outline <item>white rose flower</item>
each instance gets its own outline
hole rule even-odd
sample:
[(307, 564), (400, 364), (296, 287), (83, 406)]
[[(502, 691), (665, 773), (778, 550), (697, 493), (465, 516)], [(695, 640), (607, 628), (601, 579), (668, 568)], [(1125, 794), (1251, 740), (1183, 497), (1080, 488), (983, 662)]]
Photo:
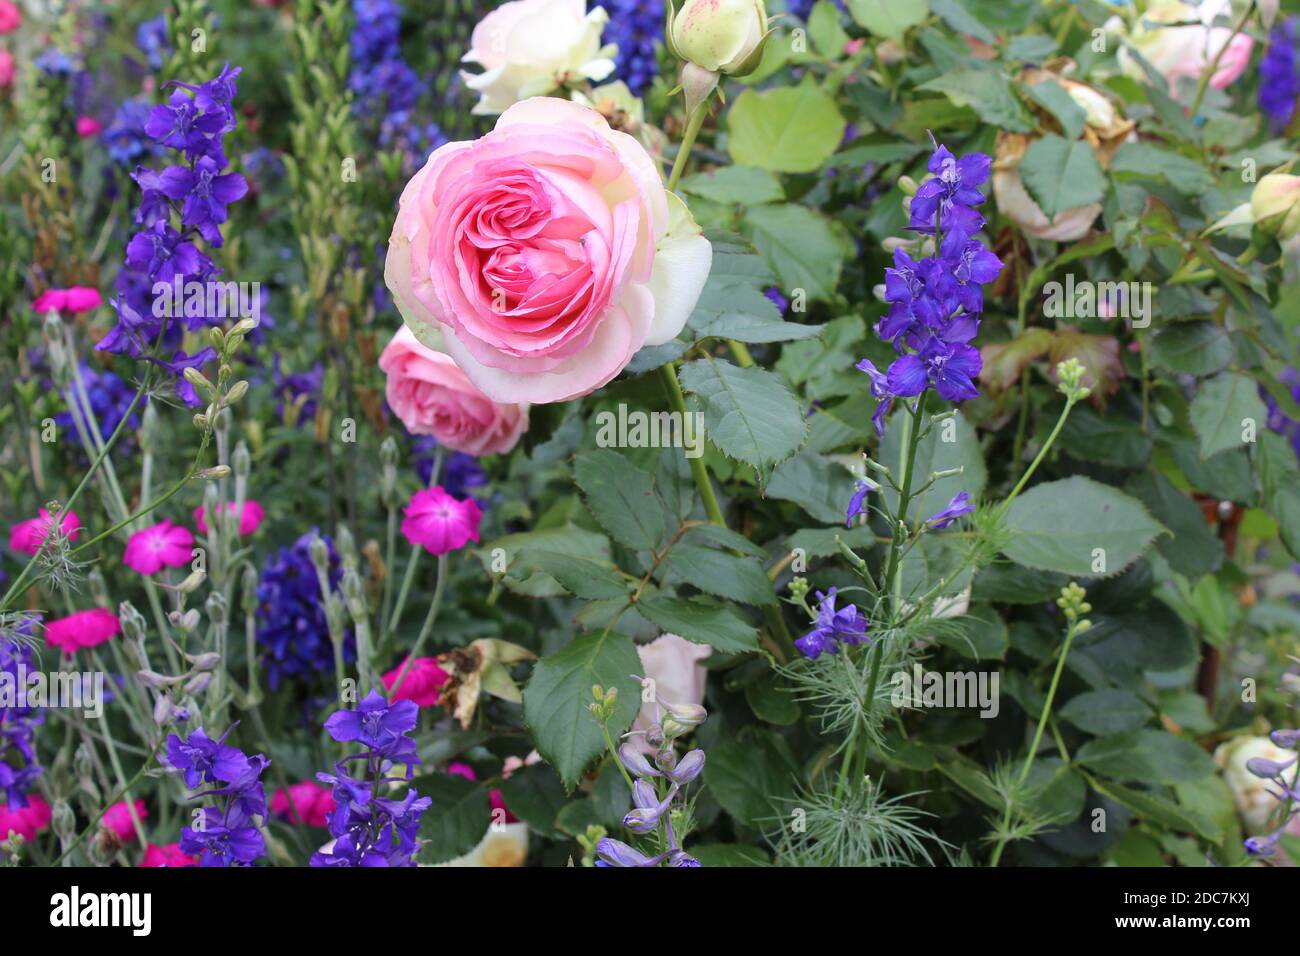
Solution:
[(490, 13), (473, 30), (470, 49), (461, 62), (480, 65), (484, 72), (476, 74), (461, 71), (466, 85), (481, 96), (471, 112), (481, 115), (498, 115), (520, 100), (549, 94), (569, 82), (579, 80), (602, 81), (615, 70), (616, 44), (601, 45), (601, 36), (609, 14), (601, 7), (586, 11), (586, 0), (511, 0)]

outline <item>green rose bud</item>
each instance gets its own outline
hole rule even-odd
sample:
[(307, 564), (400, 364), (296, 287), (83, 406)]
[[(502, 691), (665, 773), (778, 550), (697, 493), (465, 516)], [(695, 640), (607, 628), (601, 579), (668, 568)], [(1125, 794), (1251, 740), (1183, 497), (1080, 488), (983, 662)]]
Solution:
[(670, 9), (667, 35), (672, 50), (678, 57), (711, 72), (739, 76), (747, 75), (757, 67), (768, 35), (766, 10), (762, 0), (687, 0), (675, 14)]
[(1286, 241), (1300, 234), (1300, 176), (1278, 173), (1272, 173), (1261, 178), (1252, 193), (1250, 205), (1256, 223), (1267, 232), (1276, 236), (1281, 241)]

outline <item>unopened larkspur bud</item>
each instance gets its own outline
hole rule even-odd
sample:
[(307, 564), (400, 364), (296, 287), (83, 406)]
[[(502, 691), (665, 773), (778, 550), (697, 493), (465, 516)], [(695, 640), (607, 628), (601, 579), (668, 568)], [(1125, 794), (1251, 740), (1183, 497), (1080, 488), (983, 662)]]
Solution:
[(624, 825), (630, 831), (637, 834), (648, 834), (657, 828), (661, 814), (657, 807), (632, 809), (624, 818)]
[(253, 614), (258, 606), (258, 597), (257, 592), (259, 580), (256, 570), (250, 566), (246, 566), (241, 576), (241, 607), (246, 615)]
[(667, 773), (674, 769), (677, 763), (677, 756), (674, 750), (670, 746), (656, 752), (655, 757), (655, 762), (659, 769)]
[(710, 71), (744, 77), (758, 66), (768, 33), (766, 12), (763, 0), (687, 0), (670, 18), (669, 31), (672, 48), (677, 56)]
[(236, 476), (240, 478), (247, 477), (251, 471), (251, 456), (246, 443), (241, 440), (237, 444), (232, 454), (231, 463), (233, 469)]
[(214, 590), (209, 596), (204, 606), (211, 624), (219, 627), (227, 621), (228, 617), (227, 611), (228, 607), (224, 594)]
[(197, 368), (192, 367), (188, 367), (183, 370), (183, 377), (194, 387), (207, 396), (215, 396), (215, 390), (212, 384)]
[(636, 780), (632, 788), (632, 799), (635, 807), (639, 809), (648, 809), (657, 807), (659, 800), (654, 788), (647, 780)]
[(124, 601), (119, 604), (119, 620), (124, 634), (132, 643), (143, 641), (145, 634), (145, 619), (130, 602)]
[(390, 435), (384, 439), (380, 447), (380, 460), (382, 465), (396, 467), (399, 463), (400, 457), (398, 444), (394, 438)]
[(201, 480), (219, 480), (229, 477), (232, 473), (231, 468), (227, 465), (218, 465), (199, 471), (196, 476)]
[(213, 670), (220, 665), (222, 659), (220, 654), (213, 652), (209, 652), (196, 655), (185, 655), (196, 671), (209, 671)]
[(1251, 211), (1257, 225), (1266, 232), (1275, 236), (1281, 241), (1286, 241), (1300, 234), (1300, 176), (1281, 173), (1272, 173), (1261, 178), (1256, 185), (1250, 200)]
[(190, 573), (181, 583), (178, 587), (178, 590), (183, 593), (191, 593), (200, 586), (206, 577), (206, 572), (197, 570)]
[(659, 776), (658, 772), (650, 764), (647, 758), (631, 742), (625, 742), (618, 748), (618, 757), (625, 768), (633, 775), (638, 777), (647, 776)]
[(693, 780), (702, 772), (705, 761), (705, 753), (698, 748), (685, 754), (674, 769), (668, 772), (669, 778), (678, 784), (684, 784)]
[(169, 721), (173, 714), (173, 707), (170, 698), (166, 695), (160, 695), (155, 702), (153, 710), (153, 720), (157, 726), (163, 726)]
[(187, 682), (183, 689), (184, 693), (188, 695), (197, 695), (207, 688), (211, 681), (213, 675), (207, 672), (197, 674)]
[(88, 747), (83, 742), (77, 748), (74, 754), (73, 762), (74, 772), (79, 779), (88, 780), (93, 779), (95, 768), (93, 760)]
[(140, 683), (147, 687), (154, 689), (159, 689), (168, 686), (177, 682), (180, 678), (170, 677), (148, 669), (142, 669), (137, 672), (136, 676)]
[(240, 401), (247, 393), (249, 389), (249, 383), (245, 380), (239, 380), (228, 391), (225, 397), (225, 403), (230, 406)]
[(182, 615), (177, 623), (180, 628), (185, 631), (192, 631), (199, 625), (201, 618), (198, 609), (190, 609)]
[(231, 334), (245, 335), (258, 327), (258, 321), (252, 318), (244, 318), (231, 329)]
[(910, 176), (904, 175), (899, 177), (898, 184), (901, 191), (908, 196), (915, 196), (919, 186), (917, 182)]
[(313, 565), (319, 572), (327, 573), (329, 565), (329, 547), (319, 535), (314, 534), (309, 543), (309, 557)]
[(196, 413), (193, 417), (193, 422), (196, 428), (205, 431), (209, 428), (209, 420), (207, 416), (201, 413)]
[(54, 803), (51, 813), (51, 821), (54, 831), (61, 841), (66, 841), (73, 838), (75, 831), (75, 814), (70, 805), (61, 799)]

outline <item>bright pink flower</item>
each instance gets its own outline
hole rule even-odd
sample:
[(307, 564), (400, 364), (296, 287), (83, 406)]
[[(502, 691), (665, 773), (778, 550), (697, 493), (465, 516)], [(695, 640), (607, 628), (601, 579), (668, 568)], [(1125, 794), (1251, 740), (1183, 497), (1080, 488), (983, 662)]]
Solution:
[[(101, 821), (102, 825), (114, 832), (123, 843), (132, 842), (136, 836), (131, 814), (126, 801), (120, 801), (108, 808)], [(136, 816), (142, 821), (148, 817), (147, 809), (143, 800), (138, 799), (134, 801)]]
[(185, 854), (181, 851), (178, 843), (161, 846), (148, 842), (142, 861), (138, 866), (150, 868), (169, 868), (190, 867), (199, 866), (199, 858)]
[(635, 138), (613, 129), (599, 112), (561, 98), (533, 96), (505, 109), (492, 132), (473, 142), (452, 142), (436, 150), (404, 188), (388, 248), (384, 278), (405, 321), (424, 342), (441, 326), (447, 353), (482, 392), (499, 403), (550, 403), (582, 397), (614, 379), (642, 346), (663, 344), (676, 337), (693, 311), (710, 270), (712, 249), (682, 202), (665, 190), (658, 165)]
[[(518, 818), (506, 807), (502, 793), (499, 789), (493, 789), (489, 794), (489, 801), (493, 812), (492, 823), (498, 822), (513, 823), (518, 822)], [(446, 767), (447, 773), (460, 776), (473, 782), (477, 782), (477, 775), (470, 765), (460, 762), (452, 762)], [(498, 821), (495, 811), (504, 811), (504, 820)]]
[[(472, 383), (451, 356), (419, 341), (410, 329), (403, 325), (385, 348), (379, 360), (380, 367), (387, 375), (386, 394), (389, 405), (411, 434), (434, 436), (440, 444), (452, 450), (478, 456), (509, 452), (528, 428), (528, 405), (494, 402)], [(433, 339), (441, 338), (436, 330), (429, 330)]]
[(164, 567), (180, 567), (189, 563), (192, 557), (193, 535), (187, 528), (173, 524), (166, 519), (156, 524), (135, 533), (129, 539), (123, 560), (127, 566), (144, 575), (155, 574)]
[(0, 88), (5, 88), (12, 85), (15, 73), (15, 61), (11, 51), (0, 49)]
[[(37, 554), (52, 526), (53, 518), (45, 508), (40, 508), (38, 517), (21, 522), (10, 529), (9, 547), (15, 551), (31, 555)], [(62, 513), (59, 525), (63, 534), (71, 541), (75, 541), (81, 527), (78, 516), (73, 511), (66, 511)]]
[(76, 129), (77, 135), (81, 138), (90, 138), (96, 136), (103, 130), (103, 126), (101, 122), (93, 117), (86, 115), (78, 116), (76, 123)]
[[(440, 698), (440, 689), (450, 680), (449, 676), (439, 665), (436, 659), (431, 657), (415, 658), (404, 675), (399, 689), (392, 700), (410, 700), (422, 707), (438, 705)], [(382, 676), (383, 685), (391, 692), (393, 685), (406, 662), (402, 664)]]
[(99, 308), (102, 304), (102, 295), (97, 289), (85, 287), (73, 287), (66, 289), (49, 289), (32, 302), (32, 309), (39, 314), (54, 311), (73, 313), (89, 312)]
[(32, 794), (27, 797), (28, 805), (21, 809), (14, 809), (0, 804), (0, 842), (8, 839), (9, 835), (16, 832), (21, 835), (28, 841), (35, 839), (37, 833), (46, 829), (49, 825), (51, 818), (51, 807), (38, 795)]
[(66, 617), (48, 622), (45, 626), (46, 643), (71, 654), (82, 648), (94, 647), (107, 641), (121, 631), (119, 618), (109, 610), (102, 608), (94, 608), (73, 613)]
[[(241, 536), (253, 533), (260, 525), (264, 517), (264, 509), (256, 500), (246, 500), (240, 515), (238, 532)], [(199, 532), (206, 534), (209, 529), (206, 520), (205, 507), (201, 505), (194, 510), (193, 515)], [(224, 509), (231, 514), (235, 513), (236, 506), (235, 502), (227, 502)]]
[(270, 804), (272, 812), (286, 819), (292, 824), (326, 827), (328, 815), (336, 809), (336, 802), (329, 787), (311, 780), (307, 780), (278, 790), (273, 794)]
[(411, 544), (422, 546), (432, 554), (440, 555), (462, 547), (470, 540), (479, 541), (479, 524), (483, 515), (473, 499), (457, 500), (438, 485), (416, 493), (404, 510), (405, 517), (402, 524), (402, 532)]
[(22, 25), (22, 14), (18, 7), (10, 0), (0, 0), (0, 34), (7, 34), (15, 31)]

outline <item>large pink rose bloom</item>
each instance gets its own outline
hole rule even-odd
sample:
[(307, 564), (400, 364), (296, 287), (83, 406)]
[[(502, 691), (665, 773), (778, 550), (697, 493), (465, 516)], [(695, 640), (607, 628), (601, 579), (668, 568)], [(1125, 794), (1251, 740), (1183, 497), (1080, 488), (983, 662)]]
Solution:
[(385, 279), (407, 324), (422, 342), (440, 348), (433, 329), (445, 329), (444, 346), (472, 383), (497, 402), (549, 403), (581, 397), (613, 380), (642, 346), (666, 343), (680, 332), (698, 299), (711, 265), (711, 247), (678, 199), (664, 190), (655, 161), (634, 138), (611, 129), (599, 112), (566, 100), (538, 97), (515, 104), (501, 115), (494, 130), (477, 141), (452, 143), (437, 149), (405, 188), (390, 240)]
[[(12, 527), (10, 531), (9, 546), (15, 551), (31, 555), (37, 554), (51, 529), (53, 519), (48, 509), (40, 508), (38, 517), (24, 521)], [(64, 511), (60, 517), (59, 526), (63, 535), (70, 541), (76, 541), (81, 525), (78, 517), (74, 511)]]
[(504, 453), (511, 450), (528, 427), (528, 405), (494, 402), (473, 384), (450, 356), (422, 344), (407, 327), (402, 326), (381, 354), (379, 365), (387, 375), (387, 402), (411, 433), (432, 435), (442, 446), (475, 456)]

